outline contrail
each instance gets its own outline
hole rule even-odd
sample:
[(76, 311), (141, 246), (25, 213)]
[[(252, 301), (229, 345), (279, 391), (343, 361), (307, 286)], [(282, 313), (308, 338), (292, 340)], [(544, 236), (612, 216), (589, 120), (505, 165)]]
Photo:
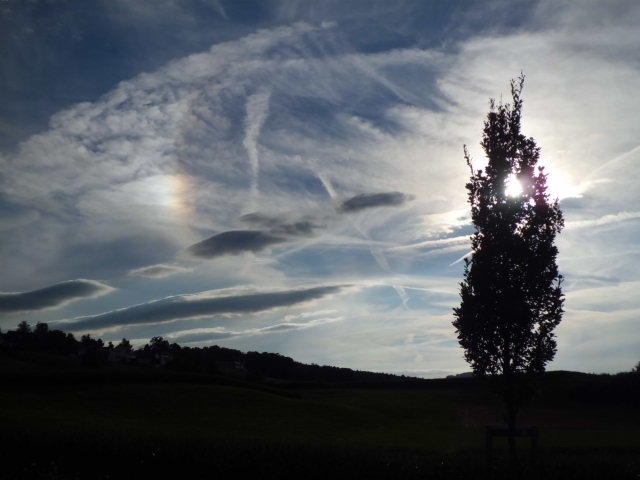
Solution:
[(333, 187), (328, 179), (323, 175), (316, 172), (316, 175), (321, 182), (328, 194), (331, 199), (333, 199), (336, 197), (336, 193)]
[(226, 11), (223, 6), (220, 2), (219, 0), (214, 0), (213, 3), (214, 6), (218, 12), (225, 20), (229, 20), (229, 18)]
[(453, 262), (448, 265), (450, 267), (457, 264), (461, 262), (466, 258), (473, 254), (473, 251), (469, 251)]
[(426, 247), (431, 247), (435, 248), (444, 246), (460, 244), (464, 244), (469, 242), (470, 236), (468, 235), (461, 235), (463, 236), (449, 237), (439, 239), (429, 240), (419, 242), (412, 244), (396, 246), (397, 247), (390, 247), (389, 250), (401, 250)]
[(243, 141), (243, 145), (247, 152), (250, 164), (250, 187), (248, 209), (249, 213), (255, 211), (255, 206), (257, 202), (259, 177), (259, 159), (257, 142), (262, 128), (269, 112), (269, 105), (271, 90), (263, 89), (248, 97), (246, 105), (245, 134)]
[(607, 168), (612, 164), (625, 159), (627, 157), (635, 153), (640, 152), (640, 144), (634, 148), (608, 161), (599, 167), (594, 170), (586, 177), (587, 179), (591, 178), (599, 172)]
[[(391, 273), (391, 268), (386, 258), (380, 249), (374, 246), (368, 236), (354, 221), (350, 219), (351, 224), (366, 241), (367, 241), (368, 247), (372, 256), (380, 268), (387, 273)], [(332, 200), (336, 197), (336, 193), (329, 179), (321, 174), (316, 172), (316, 175), (323, 185)], [(403, 305), (406, 309), (409, 298), (404, 288), (398, 285), (392, 285), (392, 286), (400, 298)]]

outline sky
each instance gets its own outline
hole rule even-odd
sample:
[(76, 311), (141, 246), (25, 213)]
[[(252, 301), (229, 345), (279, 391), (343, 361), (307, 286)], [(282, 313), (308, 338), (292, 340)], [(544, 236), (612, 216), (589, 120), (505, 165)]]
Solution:
[(478, 168), (486, 161), (479, 144), (490, 98), (510, 100), (509, 81), (524, 72), (523, 133), (537, 140), (552, 196), (559, 198), (567, 225), (556, 241), (566, 297), (564, 319), (556, 330), (559, 351), (547, 369), (605, 373), (628, 371), (640, 360), (639, 232), (640, 113), (640, 4), (634, 0), (490, 0), (414, 1), (360, 0), (92, 0), (5, 0), (0, 3), (0, 322), (3, 332), (24, 321), (117, 342), (124, 337), (141, 346), (154, 335), (187, 346), (219, 345), (240, 350), (277, 352), (303, 362), (434, 378), (468, 371), (452, 323), (472, 231), (465, 187), (469, 174), (462, 151), (466, 144)]

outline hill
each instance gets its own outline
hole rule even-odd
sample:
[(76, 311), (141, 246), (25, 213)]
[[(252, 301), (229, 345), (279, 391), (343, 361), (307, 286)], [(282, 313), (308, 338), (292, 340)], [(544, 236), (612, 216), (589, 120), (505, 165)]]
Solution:
[(148, 344), (134, 350), (128, 340), (124, 339), (117, 345), (83, 335), (79, 342), (72, 334), (49, 329), (47, 324), (39, 323), (34, 329), (23, 323), (16, 330), (0, 334), (0, 354), (5, 360), (3, 369), (33, 370), (40, 365), (62, 369), (97, 368), (111, 366), (151, 367), (164, 370), (197, 374), (210, 374), (237, 379), (258, 380), (275, 383), (281, 382), (343, 384), (395, 384), (414, 385), (422, 380), (417, 378), (354, 370), (347, 368), (304, 364), (278, 353), (264, 352), (245, 352), (217, 346), (197, 347), (186, 347), (171, 343), (161, 337), (153, 337)]

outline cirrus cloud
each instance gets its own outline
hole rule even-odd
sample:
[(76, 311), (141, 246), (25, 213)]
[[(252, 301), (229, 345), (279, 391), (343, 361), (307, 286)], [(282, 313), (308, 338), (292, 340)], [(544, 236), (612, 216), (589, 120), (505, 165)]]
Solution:
[(313, 319), (305, 322), (297, 322), (287, 321), (270, 325), (265, 327), (242, 330), (230, 330), (223, 327), (218, 327), (188, 330), (171, 334), (166, 338), (179, 343), (192, 343), (207, 342), (236, 337), (249, 337), (274, 333), (281, 333), (307, 329), (320, 325), (342, 321), (344, 317), (338, 316), (336, 317), (326, 317)]

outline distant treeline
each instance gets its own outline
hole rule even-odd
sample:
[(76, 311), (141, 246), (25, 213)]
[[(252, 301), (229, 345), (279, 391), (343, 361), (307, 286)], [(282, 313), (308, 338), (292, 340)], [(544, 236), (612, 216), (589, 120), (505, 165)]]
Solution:
[(170, 342), (159, 336), (154, 337), (145, 345), (135, 349), (125, 337), (117, 344), (82, 334), (79, 340), (71, 333), (49, 328), (47, 323), (38, 323), (33, 329), (27, 322), (21, 322), (16, 329), (0, 333), (0, 356), (18, 356), (23, 352), (32, 352), (66, 357), (77, 361), (78, 366), (97, 367), (112, 365), (139, 365), (188, 372), (218, 374), (243, 378), (250, 380), (277, 379), (295, 382), (330, 383), (421, 383), (423, 379), (388, 374), (354, 370), (347, 368), (304, 364), (277, 353), (244, 352), (217, 346), (189, 347)]

